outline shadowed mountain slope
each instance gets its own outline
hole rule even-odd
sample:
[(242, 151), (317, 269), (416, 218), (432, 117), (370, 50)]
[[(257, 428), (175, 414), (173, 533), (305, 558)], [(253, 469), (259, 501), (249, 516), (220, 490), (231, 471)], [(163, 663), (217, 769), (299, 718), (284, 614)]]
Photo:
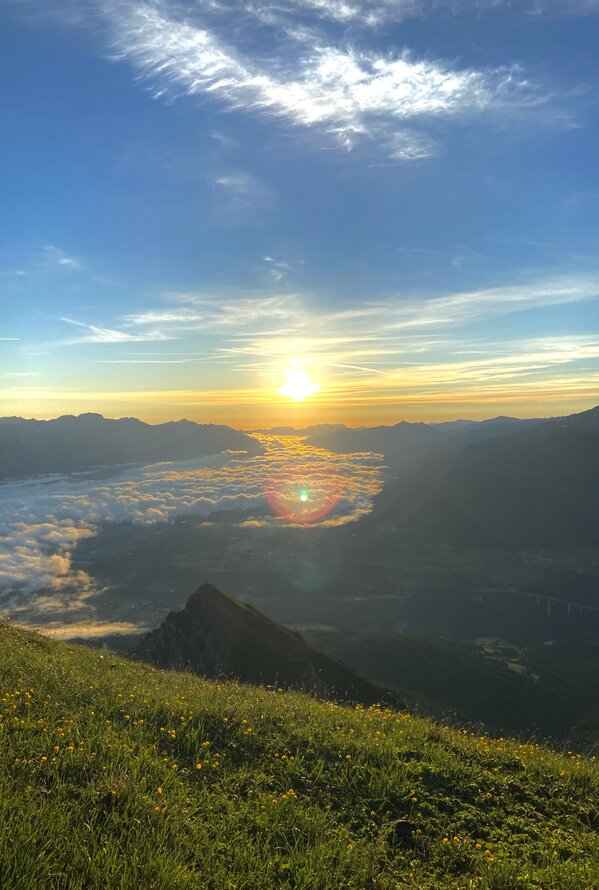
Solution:
[(377, 501), (375, 522), (386, 521), (454, 545), (525, 547), (599, 544), (599, 407), (591, 411), (534, 425), (527, 424), (506, 435), (458, 448), (448, 448), (412, 472), (404, 473), (388, 485)]
[(309, 444), (339, 453), (370, 452), (384, 454), (386, 460), (392, 468), (407, 466), (431, 452), (445, 440), (447, 434), (426, 423), (411, 423), (403, 421), (393, 426), (383, 426), (353, 429), (345, 428), (311, 432), (308, 438)]
[(433, 636), (387, 636), (380, 634), (331, 630), (313, 630), (305, 633), (310, 643), (333, 658), (339, 659), (376, 683), (394, 690), (414, 709), (437, 718), (484, 726), (497, 735), (515, 734), (527, 739), (531, 737), (564, 741), (568, 740), (580, 747), (594, 748), (599, 741), (599, 726), (592, 721), (599, 715), (599, 642), (578, 638), (530, 648), (526, 653), (497, 641), (486, 649), (472, 642), (458, 642)]
[[(309, 443), (338, 453), (367, 452), (382, 453), (391, 470), (402, 471), (416, 467), (423, 463), (437, 460), (448, 452), (456, 453), (473, 444), (511, 435), (552, 423), (554, 419), (522, 419), (501, 416), (482, 421), (462, 420), (444, 423), (400, 422), (392, 426), (381, 426), (351, 429), (346, 427), (325, 429), (314, 428), (306, 431)], [(560, 420), (569, 421), (584, 415), (574, 415)]]
[(262, 448), (256, 440), (228, 426), (208, 424), (200, 425), (187, 420), (151, 425), (134, 418), (108, 419), (98, 414), (89, 413), (77, 416), (65, 415), (54, 420), (44, 421), (14, 417), (0, 418), (0, 479), (19, 478), (33, 475), (74, 472), (100, 466), (113, 466), (118, 464), (190, 459), (202, 455), (210, 455), (229, 450), (257, 454)]
[(161, 626), (147, 635), (132, 652), (136, 658), (166, 669), (187, 669), (205, 677), (233, 677), (248, 683), (294, 688), (313, 692), (316, 696), (372, 704), (385, 697), (385, 692), (347, 669), (343, 665), (311, 648), (300, 635), (272, 621), (253, 608), (225, 594), (209, 583), (204, 583), (190, 598), (182, 611), (169, 613)]

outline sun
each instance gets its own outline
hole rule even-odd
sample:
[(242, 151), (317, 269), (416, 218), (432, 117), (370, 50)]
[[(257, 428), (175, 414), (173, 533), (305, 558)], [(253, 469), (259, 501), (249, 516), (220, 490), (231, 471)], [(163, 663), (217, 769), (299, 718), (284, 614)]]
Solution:
[(311, 380), (307, 372), (303, 369), (296, 368), (286, 371), (286, 383), (277, 390), (280, 395), (297, 401), (301, 401), (310, 396), (320, 391), (320, 385)]

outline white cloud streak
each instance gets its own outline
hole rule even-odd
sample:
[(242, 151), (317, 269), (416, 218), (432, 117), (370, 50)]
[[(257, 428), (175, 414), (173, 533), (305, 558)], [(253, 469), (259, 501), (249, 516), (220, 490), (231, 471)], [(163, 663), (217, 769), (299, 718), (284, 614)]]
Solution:
[(294, 126), (318, 131), (349, 151), (359, 144), (392, 162), (418, 162), (439, 153), (440, 148), (429, 126), (437, 119), (467, 120), (482, 114), (504, 121), (518, 116), (529, 125), (531, 114), (545, 108), (544, 120), (561, 126), (570, 117), (551, 111), (554, 96), (534, 84), (516, 67), (477, 70), (434, 58), (416, 58), (406, 50), (391, 54), (368, 48), (372, 30), (410, 18), (449, 14), (480, 15), (497, 7), (519, 14), (535, 15), (592, 13), (598, 8), (595, 0), (455, 0), (242, 0), (234, 4), (213, 0), (184, 5), (176, 0), (80, 0), (22, 2), (22, 9), (38, 10), (40, 22), (50, 16), (67, 24), (108, 27), (112, 58), (129, 61), (145, 81), (152, 84), (154, 96), (191, 96), (214, 101), (224, 110), (268, 116)]
[(143, 342), (169, 339), (166, 335), (158, 331), (147, 330), (143, 335), (136, 335), (129, 332), (125, 332), (82, 322), (62, 316), (61, 321), (86, 332), (79, 337), (64, 341), (62, 345), (76, 345), (88, 343), (108, 343), (117, 344), (131, 342)]
[(544, 16), (549, 15), (563, 16), (593, 14), (599, 11), (599, 0), (350, 0), (279, 0), (275, 4), (252, 3), (248, 5), (259, 17), (282, 20), (291, 16), (311, 14), (319, 18), (343, 25), (356, 25), (378, 28), (386, 24), (401, 22), (409, 18), (431, 16), (440, 13), (456, 15), (477, 16), (503, 8), (512, 14)]
[(52, 246), (46, 246), (44, 249), (44, 257), (47, 263), (56, 266), (66, 270), (78, 271), (83, 268), (82, 261), (77, 257), (69, 255), (59, 248)]
[[(407, 52), (394, 57), (329, 43), (313, 34), (296, 36), (300, 49), (269, 60), (252, 58), (221, 41), (209, 23), (196, 24), (178, 19), (162, 5), (136, 3), (116, 6), (113, 12), (116, 55), (133, 63), (144, 76), (154, 82), (157, 97), (166, 93), (213, 98), (227, 108), (246, 112), (251, 111), (283, 119), (292, 125), (326, 131), (348, 150), (362, 138), (379, 143), (389, 157), (405, 161), (421, 159), (437, 151), (433, 140), (416, 131), (409, 124), (439, 117), (464, 117), (493, 109), (499, 111), (537, 101), (525, 79), (512, 69), (493, 71), (458, 69), (440, 61), (412, 58)], [(341, 13), (346, 5), (326, 4)]]
[(243, 340), (252, 340), (258, 335), (280, 341), (281, 351), (289, 353), (293, 340), (305, 338), (321, 343), (324, 350), (345, 338), (372, 339), (375, 349), (384, 347), (386, 337), (413, 334), (432, 336), (431, 332), (457, 328), (476, 322), (521, 312), (599, 299), (599, 276), (589, 274), (536, 279), (508, 285), (420, 298), (400, 297), (359, 302), (340, 310), (314, 306), (310, 298), (300, 293), (267, 294), (239, 297), (175, 294), (170, 295), (170, 307), (132, 314), (121, 319), (121, 327), (140, 331), (158, 329), (164, 338), (181, 336), (191, 331), (229, 334), (238, 342), (230, 347), (236, 349)]

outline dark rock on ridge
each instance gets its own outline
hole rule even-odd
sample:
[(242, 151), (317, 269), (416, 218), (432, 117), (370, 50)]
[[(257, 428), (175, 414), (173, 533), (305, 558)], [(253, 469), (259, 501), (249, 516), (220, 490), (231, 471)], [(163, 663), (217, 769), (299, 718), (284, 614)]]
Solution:
[(209, 583), (204, 583), (190, 598), (183, 610), (169, 613), (160, 627), (146, 635), (131, 654), (136, 658), (166, 669), (186, 669), (208, 678), (222, 677), (235, 678), (248, 683), (297, 689), (310, 692), (319, 697), (370, 705), (393, 696), (346, 668), (338, 662), (312, 648), (299, 634), (272, 621), (250, 606), (225, 594)]

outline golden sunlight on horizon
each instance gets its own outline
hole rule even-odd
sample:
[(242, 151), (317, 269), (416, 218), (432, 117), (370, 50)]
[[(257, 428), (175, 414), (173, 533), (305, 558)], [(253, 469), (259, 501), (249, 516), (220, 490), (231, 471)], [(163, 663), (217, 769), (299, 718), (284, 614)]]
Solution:
[(59, 389), (26, 387), (0, 389), (0, 416), (20, 416), (47, 420), (66, 414), (97, 412), (112, 418), (133, 416), (149, 423), (161, 423), (185, 418), (200, 423), (221, 423), (244, 429), (284, 426), (302, 427), (320, 423), (342, 423), (355, 427), (396, 423), (401, 420), (413, 422), (439, 422), (464, 418), (482, 420), (502, 414), (524, 417), (542, 417), (559, 416), (591, 409), (599, 402), (596, 387), (544, 388), (527, 386), (523, 391), (472, 392), (462, 389), (444, 393), (375, 394), (362, 392), (340, 393), (329, 384), (318, 397), (299, 399), (279, 394), (276, 388), (220, 389), (109, 390)]

